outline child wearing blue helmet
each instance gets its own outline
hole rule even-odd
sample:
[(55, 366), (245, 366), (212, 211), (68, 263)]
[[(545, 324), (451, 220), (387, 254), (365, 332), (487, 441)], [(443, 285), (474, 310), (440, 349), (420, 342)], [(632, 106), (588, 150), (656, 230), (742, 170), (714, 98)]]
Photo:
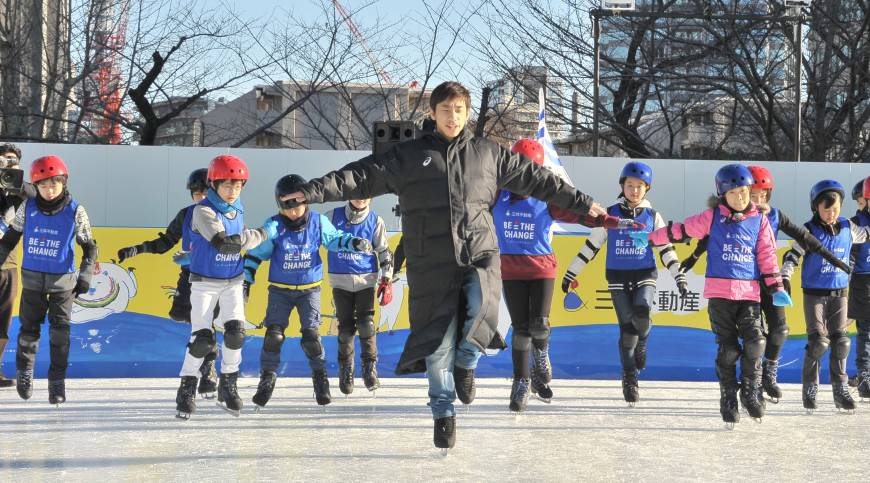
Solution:
[[(810, 415), (817, 407), (816, 398), (818, 389), (820, 359), (830, 347), (830, 377), (835, 406), (851, 414), (855, 408), (855, 402), (849, 392), (846, 373), (846, 362), (850, 347), (850, 339), (847, 334), (847, 289), (850, 274), (814, 253), (807, 253), (798, 243), (794, 243), (784, 257), (782, 277), (789, 281), (803, 255), (801, 284), (804, 295), (804, 312), (806, 321), (807, 343), (802, 373), (802, 398), (804, 407)], [(866, 243), (870, 237), (870, 227), (862, 227), (839, 215), (846, 192), (842, 184), (834, 180), (822, 180), (811, 187), (810, 198), (813, 218), (804, 225), (823, 245), (843, 261), (848, 262), (853, 243)]]
[[(856, 383), (861, 399), (870, 398), (870, 243), (860, 243), (853, 246), (852, 252), (854, 263), (854, 268), (849, 285), (848, 318), (856, 321), (857, 334), (856, 341), (856, 365), (858, 372)], [(867, 201), (870, 196), (870, 177), (855, 184), (852, 195), (858, 205), (858, 210), (851, 221), (859, 226), (864, 227), (870, 226), (870, 211)]]
[[(651, 326), (651, 311), (656, 288), (657, 270), (654, 254), (647, 246), (635, 246), (631, 233), (641, 233), (644, 239), (651, 231), (665, 226), (664, 220), (645, 197), (652, 185), (653, 175), (650, 165), (639, 162), (629, 162), (624, 166), (619, 179), (621, 190), (616, 203), (607, 208), (608, 214), (618, 218), (630, 219), (645, 226), (638, 231), (624, 227), (608, 228), (595, 228), (567, 269), (562, 281), (562, 290), (566, 293), (578, 284), (576, 279), (587, 264), (596, 256), (603, 244), (607, 241), (606, 277), (617, 317), (620, 333), (618, 346), (622, 368), (622, 387), (625, 401), (633, 407), (639, 399), (638, 374), (646, 366), (646, 348)], [(676, 281), (682, 295), (688, 291), (685, 275), (679, 272), (679, 261), (675, 250), (670, 243), (666, 243), (657, 248), (663, 265), (667, 267)]]
[[(747, 167), (739, 164), (730, 164), (719, 169), (715, 176), (718, 204), (697, 215), (689, 217), (682, 223), (669, 223), (667, 227), (655, 231), (649, 235), (649, 240), (656, 245), (685, 242), (690, 238), (702, 239), (709, 236), (704, 296), (708, 301), (708, 313), (717, 344), (716, 371), (720, 385), (720, 413), (727, 427), (732, 428), (739, 419), (737, 391), (740, 390), (740, 402), (754, 420), (760, 421), (765, 411), (761, 381), (762, 371), (761, 362), (766, 343), (760, 305), (762, 288), (772, 294), (773, 303), (778, 306), (791, 305), (791, 297), (784, 291), (776, 258), (776, 242), (769, 220), (750, 199), (750, 188), (753, 184), (753, 176)], [(736, 364), (740, 360), (742, 378), (738, 381)]]

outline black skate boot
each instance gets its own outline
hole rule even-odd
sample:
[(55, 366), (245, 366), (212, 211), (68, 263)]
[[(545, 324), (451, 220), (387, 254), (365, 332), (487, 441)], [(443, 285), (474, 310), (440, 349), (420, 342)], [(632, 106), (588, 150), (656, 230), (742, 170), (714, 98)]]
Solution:
[(312, 374), (313, 387), (317, 404), (323, 406), (327, 405), (331, 403), (331, 397), (326, 369), (318, 371), (314, 371)]
[(220, 375), (217, 394), (218, 405), (234, 416), (239, 417), (243, 405), (242, 401), (237, 392), (237, 384), (238, 372), (234, 372)]
[(193, 376), (183, 376), (181, 380), (176, 399), (176, 409), (177, 411), (176, 418), (185, 420), (189, 420), (191, 414), (195, 412), (196, 407), (195, 402), (197, 378)]
[(348, 395), (352, 393), (354, 389), (354, 374), (355, 370), (353, 360), (346, 364), (340, 361), (339, 368), (339, 388), (342, 394)]
[(812, 415), (817, 408), (816, 399), (818, 388), (818, 383), (805, 383), (802, 388), (802, 398), (803, 406), (806, 410), (806, 414)]
[(859, 380), (857, 386), (859, 395), (862, 400), (867, 399), (870, 403), (870, 371), (862, 371), (858, 376)]
[(363, 360), (363, 379), (366, 387), (371, 393), (379, 388), (379, 380), (377, 370), (377, 360)]
[(840, 410), (847, 414), (854, 414), (856, 407), (855, 402), (850, 393), (847, 383), (833, 383), (832, 386), (834, 403), (837, 409)]
[(454, 365), (453, 372), (453, 376), (457, 397), (465, 405), (471, 404), (475, 398), (476, 391), (474, 373), (474, 369), (465, 369)]
[(17, 370), (16, 388), (19, 395), (22, 399), (27, 400), (32, 397), (33, 369)]
[(14, 379), (9, 379), (5, 377), (1, 372), (0, 375), (0, 388), (3, 388), (15, 386), (16, 382)]
[(202, 398), (206, 399), (213, 399), (217, 390), (217, 374), (215, 368), (215, 360), (204, 359), (204, 360), (200, 368), (201, 377), (200, 377), (197, 391)]
[(515, 378), (513, 381), (510, 397), (509, 409), (516, 413), (524, 412), (527, 408), (530, 386), (530, 379), (520, 378)]
[(548, 384), (542, 381), (538, 378), (536, 373), (532, 370), (530, 382), (531, 393), (538, 399), (543, 402), (549, 404), (551, 401), (554, 394)]
[(634, 357), (636, 369), (639, 371), (644, 370), (646, 365), (647, 359), (647, 338), (639, 338), (637, 344), (635, 348)]
[(759, 382), (747, 378), (743, 378), (741, 383), (740, 392), (740, 402), (751, 418), (760, 423), (765, 413), (765, 405), (761, 385)]
[(629, 407), (634, 407), (639, 399), (639, 394), (637, 373), (634, 371), (623, 371), (622, 384), (623, 396)]
[(55, 405), (59, 407), (60, 404), (64, 403), (66, 399), (65, 394), (65, 379), (59, 379), (57, 380), (48, 380), (48, 391), (49, 395), (48, 397), (49, 403)]
[(720, 384), (720, 413), (727, 429), (734, 429), (735, 424), (740, 420), (739, 410), (737, 392), (738, 390), (736, 386), (727, 386)]
[(769, 360), (765, 359), (763, 363), (762, 384), (764, 391), (768, 396), (773, 404), (777, 404), (782, 396), (782, 392), (777, 383), (778, 360)]
[(548, 385), (552, 378), (552, 368), (550, 362), (548, 351), (548, 348), (540, 349), (533, 347), (531, 352), (532, 364), (532, 370), (537, 374), (538, 380)]
[(446, 454), (447, 450), (454, 447), (455, 443), (455, 416), (451, 417), (447, 417), (434, 420), (434, 444), (436, 448), (442, 449), (442, 453)]
[(263, 371), (261, 374), (257, 390), (252, 399), (253, 403), (256, 405), (255, 412), (259, 412), (267, 404), (271, 397), (276, 383), (277, 376), (275, 372), (271, 371)]

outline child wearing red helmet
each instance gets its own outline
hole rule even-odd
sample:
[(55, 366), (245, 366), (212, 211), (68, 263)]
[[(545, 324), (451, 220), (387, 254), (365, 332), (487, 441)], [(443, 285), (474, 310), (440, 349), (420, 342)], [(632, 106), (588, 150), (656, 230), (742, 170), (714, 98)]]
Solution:
[[(617, 217), (603, 215), (596, 217), (579, 215), (529, 196), (521, 196), (504, 190), (499, 193), (492, 212), (499, 244), (503, 293), (511, 319), (512, 330), (511, 345), (514, 377), (510, 396), (509, 409), (518, 413), (526, 410), (530, 390), (543, 402), (549, 403), (553, 395), (550, 385), (552, 372), (549, 355), (550, 324), (549, 317), (556, 273), (556, 258), (551, 244), (553, 222), (581, 223), (590, 227), (617, 227), (621, 220)], [(521, 155), (539, 166), (544, 164), (545, 155), (543, 145), (532, 139), (521, 139), (512, 146), (511, 151)]]
[[(682, 223), (672, 223), (651, 233), (648, 239), (654, 244), (687, 242), (691, 238), (702, 239), (709, 236), (708, 259), (705, 281), (704, 297), (708, 299), (708, 309), (711, 326), (717, 342), (716, 372), (720, 386), (720, 413), (727, 427), (732, 428), (739, 420), (738, 398), (751, 417), (760, 421), (765, 409), (761, 381), (762, 372), (761, 361), (766, 344), (760, 306), (761, 290), (772, 292), (774, 305), (792, 305), (791, 298), (783, 288), (776, 256), (776, 242), (768, 219), (751, 200), (750, 194), (753, 178), (749, 169), (739, 164), (730, 164), (719, 169), (715, 177), (718, 200), (716, 206), (688, 218)], [(741, 366), (740, 381), (737, 375), (737, 360)]]
[[(823, 258), (845, 270), (849, 270), (847, 266), (829, 251), (803, 226), (791, 222), (782, 211), (770, 205), (774, 183), (773, 175), (764, 166), (747, 166), (753, 178), (750, 194), (750, 199), (767, 217), (776, 238), (780, 231), (796, 240), (809, 250), (819, 253)], [(783, 396), (777, 381), (780, 354), (789, 334), (784, 307), (776, 306), (768, 292), (761, 291), (761, 309), (767, 329), (762, 375), (762, 383), (763, 389), (774, 404)], [(681, 271), (685, 272), (692, 268), (700, 256), (705, 253), (708, 238), (704, 238), (698, 242), (696, 249), (681, 265)], [(784, 287), (789, 294), (791, 290), (789, 281), (784, 279)]]
[[(49, 403), (57, 405), (65, 402), (65, 379), (69, 353), (70, 321), (73, 299), (77, 296), (88, 292), (97, 257), (97, 250), (86, 211), (67, 191), (69, 169), (58, 156), (46, 156), (33, 161), (30, 172), (31, 182), (37, 186), (37, 195), (20, 206), (10, 227), (0, 242), (0, 264), (4, 261), (23, 236), (24, 246), (22, 264), (22, 290), (19, 315), (20, 327), (16, 360), (17, 372), (17, 389), (20, 397), (26, 400), (32, 396), (33, 371), (40, 337), (41, 325), (48, 313), (51, 362), (48, 373)], [(75, 243), (82, 247), (83, 255), (77, 271), (75, 264)]]
[[(218, 401), (231, 414), (238, 416), (243, 405), (236, 389), (244, 335), (244, 262), (241, 252), (255, 247), (276, 234), (276, 223), (267, 222), (263, 227), (255, 229), (245, 228), (240, 194), (248, 178), (248, 168), (240, 158), (232, 155), (219, 155), (211, 161), (207, 172), (208, 189), (206, 197), (195, 206), (192, 213), (190, 243), (191, 321), (191, 335), (180, 374), (181, 381), (176, 400), (177, 418), (188, 419), (195, 410), (195, 395), (203, 359), (214, 350), (216, 339), (213, 324), (224, 331), (220, 377), (218, 387)], [(214, 308), (219, 302), (221, 310), (214, 319)]]

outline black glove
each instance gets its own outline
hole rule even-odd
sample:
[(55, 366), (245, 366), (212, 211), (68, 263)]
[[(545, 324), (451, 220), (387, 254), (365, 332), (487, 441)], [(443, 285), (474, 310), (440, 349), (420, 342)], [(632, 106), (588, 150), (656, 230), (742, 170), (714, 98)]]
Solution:
[(140, 253), (144, 252), (144, 247), (145, 246), (141, 245), (126, 247), (119, 249), (117, 253), (118, 257), (118, 263), (122, 263), (126, 259), (131, 258), (135, 256)]
[(569, 269), (564, 276), (561, 285), (562, 291), (567, 294), (570, 290), (575, 289), (579, 286), (579, 282), (575, 279), (576, 275), (572, 272)]
[(77, 281), (76, 285), (73, 290), (74, 297), (77, 297), (88, 292), (90, 288), (90, 282), (80, 278)]
[(248, 282), (247, 280), (243, 282), (243, 300), (245, 304), (247, 304), (249, 299), (251, 286), (251, 282)]
[(783, 286), (786, 292), (790, 295), (791, 295), (791, 287), (790, 278), (784, 277), (782, 280)]
[(352, 246), (355, 251), (370, 254), (368, 253), (372, 253), (373, 248), (372, 243), (368, 240), (363, 238), (359, 238), (355, 237), (352, 241)]
[(679, 273), (675, 278), (676, 284), (681, 297), (686, 297), (689, 291), (686, 277), (684, 273)]

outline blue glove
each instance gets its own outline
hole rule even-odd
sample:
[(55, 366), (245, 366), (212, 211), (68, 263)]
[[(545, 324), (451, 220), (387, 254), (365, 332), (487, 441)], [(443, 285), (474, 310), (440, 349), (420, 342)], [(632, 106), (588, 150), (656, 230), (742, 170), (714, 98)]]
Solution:
[(774, 305), (780, 307), (786, 307), (784, 306), (793, 307), (793, 302), (790, 296), (787, 292), (783, 291), (779, 291), (773, 295), (772, 300)]
[(270, 217), (264, 223), (262, 227), (266, 233), (268, 240), (274, 240), (278, 235), (278, 222)]
[(181, 266), (185, 266), (190, 264), (190, 252), (186, 251), (179, 251), (172, 255), (173, 262)]
[(648, 234), (649, 233), (636, 231), (634, 232), (629, 232), (628, 234), (631, 238), (635, 248), (644, 248), (648, 246), (649, 243)]

